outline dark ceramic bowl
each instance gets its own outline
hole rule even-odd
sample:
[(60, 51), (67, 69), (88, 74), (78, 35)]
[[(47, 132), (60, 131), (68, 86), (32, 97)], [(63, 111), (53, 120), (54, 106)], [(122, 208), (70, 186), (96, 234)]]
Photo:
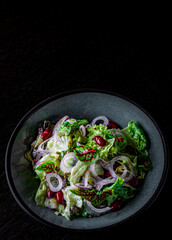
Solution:
[[(163, 135), (155, 122), (147, 112), (131, 100), (117, 94), (107, 92), (88, 90), (77, 90), (59, 94), (42, 102), (25, 115), (23, 119), (19, 122), (12, 135), (9, 142), (6, 154), (6, 174), (9, 186), (16, 200), (22, 208), (30, 215), (41, 222), (51, 226), (75, 230), (87, 230), (100, 229), (121, 223), (142, 212), (156, 199), (164, 183), (167, 170), (167, 151)], [(100, 217), (84, 218), (80, 217), (70, 221), (66, 220), (64, 217), (55, 215), (54, 211), (47, 208), (43, 208), (36, 205), (34, 199), (39, 184), (39, 180), (35, 179), (35, 175), (30, 164), (24, 157), (24, 153), (27, 148), (26, 143), (34, 134), (40, 120), (45, 120), (47, 119), (56, 121), (66, 114), (73, 118), (80, 119), (85, 118), (91, 121), (95, 116), (104, 115), (118, 124), (122, 127), (126, 127), (129, 121), (133, 120), (141, 125), (149, 137), (151, 145), (149, 150), (153, 165), (153, 170), (149, 172), (146, 178), (142, 189), (137, 196), (129, 201), (125, 207), (118, 211), (109, 213)]]

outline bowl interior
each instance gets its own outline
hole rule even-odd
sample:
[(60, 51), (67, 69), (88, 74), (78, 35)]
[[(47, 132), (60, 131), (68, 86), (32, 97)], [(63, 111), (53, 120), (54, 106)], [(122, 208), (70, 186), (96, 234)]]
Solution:
[[(147, 205), (155, 194), (162, 178), (165, 163), (164, 146), (161, 135), (154, 121), (140, 108), (131, 102), (119, 96), (97, 92), (82, 92), (78, 93), (75, 93), (49, 100), (31, 111), (20, 123), (16, 129), (10, 142), (11, 150), (8, 154), (8, 171), (9, 182), (14, 195), (21, 206), (28, 212), (39, 220), (41, 219), (45, 222), (65, 228), (72, 229), (95, 229), (109, 226), (121, 222), (134, 215)], [(53, 210), (47, 208), (43, 208), (36, 205), (34, 200), (35, 194), (39, 185), (39, 180), (35, 179), (35, 175), (30, 164), (24, 157), (24, 153), (27, 149), (26, 140), (33, 137), (38, 126), (39, 120), (51, 120), (56, 121), (66, 114), (73, 118), (80, 119), (85, 118), (91, 121), (95, 116), (104, 115), (118, 124), (122, 127), (126, 127), (129, 121), (133, 120), (141, 125), (149, 137), (151, 145), (149, 150), (150, 156), (153, 162), (153, 170), (148, 173), (142, 189), (135, 199), (130, 200), (126, 206), (119, 211), (110, 213), (99, 217), (87, 218), (77, 218), (71, 221), (66, 220), (64, 217), (56, 215)]]

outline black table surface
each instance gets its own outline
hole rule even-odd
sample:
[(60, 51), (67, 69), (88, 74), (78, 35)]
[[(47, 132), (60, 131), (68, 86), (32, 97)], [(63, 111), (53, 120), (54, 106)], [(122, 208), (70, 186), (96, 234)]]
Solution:
[(156, 201), (141, 215), (121, 225), (97, 232), (70, 232), (48, 228), (30, 217), (21, 209), (14, 199), (7, 184), (5, 173), (5, 155), (7, 144), (14, 128), (23, 116), (34, 106), (50, 96), (69, 90), (81, 88), (97, 88), (114, 92), (121, 94), (135, 101), (148, 111), (159, 125), (170, 147), (170, 140), (172, 127), (171, 120), (171, 102), (172, 60), (170, 38), (160, 32), (139, 34), (134, 36), (127, 32), (119, 35), (113, 27), (108, 24), (103, 23), (96, 20), (90, 23), (86, 21), (82, 22), (72, 22), (70, 18), (66, 19), (60, 9), (56, 11), (52, 6), (47, 8), (47, 15), (42, 14), (42, 5), (36, 10), (30, 13), (28, 4), (28, 11), (19, 11), (15, 15), (15, 7), (5, 10), (0, 26), (0, 118), (1, 122), (0, 135), (0, 231), (0, 239), (94, 239), (97, 235), (102, 238), (119, 237), (134, 236), (138, 238), (147, 237), (150, 232), (158, 235), (171, 232), (167, 225), (171, 210), (170, 173), (168, 176), (164, 187)]

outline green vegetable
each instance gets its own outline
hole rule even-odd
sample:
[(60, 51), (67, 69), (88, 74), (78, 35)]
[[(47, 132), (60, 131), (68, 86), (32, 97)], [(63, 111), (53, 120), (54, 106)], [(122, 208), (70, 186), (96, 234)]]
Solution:
[(50, 153), (46, 155), (39, 160), (40, 163), (53, 162), (54, 162), (57, 167), (59, 167), (60, 163), (59, 158), (58, 160), (59, 156), (58, 154), (50, 154)]
[(83, 210), (81, 214), (83, 217), (89, 217), (90, 216), (88, 212), (84, 209)]
[(84, 145), (80, 145), (76, 147), (74, 151), (74, 153), (76, 157), (78, 160), (83, 162), (87, 164), (91, 164), (97, 161), (99, 157), (99, 152), (95, 149), (90, 149)]
[(88, 165), (83, 162), (79, 161), (78, 161), (76, 165), (74, 165), (76, 166), (72, 168), (70, 179), (71, 184), (75, 184), (75, 183), (79, 182), (80, 178), (84, 175), (88, 167)]
[(107, 197), (106, 199), (108, 202), (108, 206), (109, 206), (118, 198), (122, 199), (124, 201), (130, 198), (134, 197), (133, 190), (133, 188), (132, 187), (128, 185), (129, 186), (123, 186), (123, 184), (124, 180), (120, 178), (118, 178), (114, 184), (109, 187), (106, 187), (104, 190), (104, 191), (109, 190), (113, 190), (113, 194)]
[(71, 188), (72, 189), (75, 187), (69, 186), (62, 190), (63, 191), (63, 195), (66, 202), (66, 206), (64, 210), (61, 214), (64, 216), (69, 220), (71, 219), (71, 207), (74, 206), (79, 207), (77, 208), (82, 208), (83, 204), (82, 198), (81, 197), (76, 195), (71, 192)]
[[(148, 172), (152, 167), (152, 162), (146, 149), (147, 145), (147, 140), (144, 131), (134, 121), (130, 121), (127, 127), (123, 129), (109, 128), (103, 124), (95, 125), (89, 125), (92, 127), (87, 127), (86, 136), (84, 137), (80, 127), (82, 125), (86, 126), (88, 123), (87, 119), (79, 120), (72, 119), (73, 121), (66, 121), (59, 127), (56, 145), (54, 147), (54, 135), (42, 146), (42, 156), (39, 160), (39, 165), (35, 163), (35, 159), (32, 155), (32, 150), (38, 146), (43, 140), (40, 135), (33, 143), (32, 142), (30, 151), (25, 153), (25, 158), (32, 162), (33, 169), (37, 175), (36, 177), (40, 179), (40, 184), (35, 197), (36, 204), (40, 206), (53, 208), (55, 205), (56, 214), (64, 216), (69, 220), (75, 215), (76, 216), (90, 217), (91, 215), (86, 211), (83, 202), (83, 198), (96, 206), (102, 204), (106, 206), (111, 206), (116, 200), (122, 202), (134, 197), (134, 189), (131, 182), (126, 183), (120, 176), (123, 174), (123, 177), (128, 177), (132, 173), (137, 180), (143, 180)], [(47, 193), (49, 189), (46, 179), (46, 175), (52, 172), (56, 172), (65, 178), (66, 186), (62, 189), (64, 200), (64, 204), (58, 204), (55, 198), (47, 200)], [(103, 185), (99, 192), (96, 188), (97, 181), (93, 171), (89, 166), (95, 162), (94, 169), (97, 175), (107, 177), (109, 173), (107, 171), (109, 162), (115, 157), (117, 157), (114, 162), (114, 171), (119, 177), (113, 184)], [(69, 152), (73, 152), (77, 159), (73, 165), (71, 161), (71, 172), (66, 173), (59, 169), (62, 158)], [(87, 179), (87, 183), (93, 187), (92, 189), (77, 187), (76, 186), (84, 183)], [(103, 138), (105, 142), (101, 147), (95, 137), (96, 136)], [(126, 175), (124, 176), (124, 171), (127, 171)], [(70, 163), (70, 157), (69, 160), (66, 164)], [(54, 128), (50, 125), (51, 130)]]
[(85, 143), (87, 142), (87, 137), (83, 137), (83, 136), (79, 130), (76, 130), (72, 135), (72, 139), (74, 142)]
[(37, 205), (45, 207), (43, 206), (45, 206), (44, 203), (47, 196), (47, 194), (48, 188), (46, 184), (46, 180), (42, 180), (40, 184), (36, 194), (35, 199)]
[[(86, 146), (90, 147), (88, 148), (96, 149), (99, 151), (99, 155), (101, 159), (107, 160), (112, 159), (117, 152), (119, 150), (117, 150), (114, 145), (113, 147), (114, 141), (113, 139), (108, 139), (106, 138), (107, 134), (110, 134), (110, 130), (104, 125), (100, 124), (98, 125), (94, 125), (91, 127), (87, 128), (88, 133), (87, 137), (87, 141)], [(104, 146), (100, 146), (94, 141), (94, 137), (96, 136), (99, 136), (106, 140), (106, 145)]]
[(89, 190), (91, 189), (85, 189), (79, 188), (71, 189), (71, 192), (85, 199), (90, 202), (94, 205), (99, 205), (106, 200), (107, 200), (109, 206), (113, 203), (115, 199), (119, 198), (123, 200), (124, 201), (134, 196), (133, 192), (133, 188), (130, 186), (123, 186), (124, 179), (118, 178), (114, 184), (109, 187), (107, 187), (101, 191), (97, 191), (96, 189)]
[(84, 124), (85, 125), (89, 124), (87, 123), (89, 122), (85, 119), (81, 120), (77, 120), (73, 123), (71, 123), (67, 121), (66, 121), (61, 125), (59, 129), (59, 133), (61, 133), (64, 127), (65, 129), (66, 127), (67, 135), (68, 135), (73, 131), (79, 129), (80, 125)]
[(106, 135), (109, 134), (110, 134), (110, 133), (107, 126), (103, 125), (104, 124), (101, 124), (97, 125), (92, 125), (92, 127), (89, 127), (87, 128), (88, 134), (87, 138), (88, 137), (91, 141), (96, 135), (97, 137), (97, 135), (102, 137), (102, 138), (106, 139)]
[(142, 130), (135, 122), (131, 121), (128, 123), (128, 127), (122, 130), (123, 133), (128, 137), (132, 144), (134, 144), (135, 147), (140, 151), (144, 150), (147, 146), (147, 140), (143, 130)]
[(112, 195), (112, 191), (111, 189), (102, 191), (97, 191), (96, 189), (90, 190), (90, 189), (74, 188), (76, 189), (71, 189), (71, 192), (77, 195), (78, 195), (84, 199), (85, 199), (90, 202), (94, 205), (99, 205), (103, 202), (104, 202), (107, 197), (107, 196)]
[(41, 179), (39, 180), (43, 180), (45, 178), (46, 174), (46, 172), (40, 171), (35, 169), (35, 173), (38, 175), (36, 177)]
[(85, 137), (81, 134), (80, 129), (79, 131), (78, 129), (70, 133), (69, 137), (71, 137), (71, 142), (70, 149), (68, 150), (72, 151), (73, 151), (73, 150), (77, 145), (77, 143), (84, 144), (88, 143), (87, 142), (87, 137)]
[(144, 171), (148, 171), (152, 169), (152, 162), (150, 158), (149, 157), (149, 156), (142, 155), (138, 155), (137, 160), (137, 166), (140, 172)]
[(44, 140), (40, 137), (42, 136), (40, 135), (37, 140), (35, 144), (34, 143), (34, 148), (37, 148), (43, 141)]
[[(67, 151), (69, 149), (70, 139), (71, 141), (70, 137), (65, 135), (64, 137), (63, 135), (62, 141), (57, 141), (56, 147), (56, 151), (59, 153), (63, 151)], [(54, 142), (54, 138), (53, 138), (47, 142), (47, 147), (48, 149), (52, 149)]]
[(26, 152), (25, 153), (24, 155), (26, 159), (32, 162), (33, 161), (32, 156), (32, 151), (31, 150)]
[(47, 162), (40, 164), (37, 168), (36, 166), (36, 170), (46, 172), (44, 173), (56, 172), (56, 164), (53, 162)]

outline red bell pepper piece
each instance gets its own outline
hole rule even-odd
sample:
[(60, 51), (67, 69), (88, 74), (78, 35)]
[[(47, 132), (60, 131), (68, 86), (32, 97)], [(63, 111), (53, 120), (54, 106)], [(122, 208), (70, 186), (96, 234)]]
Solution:
[(48, 139), (50, 137), (51, 133), (51, 132), (50, 128), (46, 128), (48, 129), (44, 129), (46, 130), (42, 133), (41, 138), (44, 140)]

